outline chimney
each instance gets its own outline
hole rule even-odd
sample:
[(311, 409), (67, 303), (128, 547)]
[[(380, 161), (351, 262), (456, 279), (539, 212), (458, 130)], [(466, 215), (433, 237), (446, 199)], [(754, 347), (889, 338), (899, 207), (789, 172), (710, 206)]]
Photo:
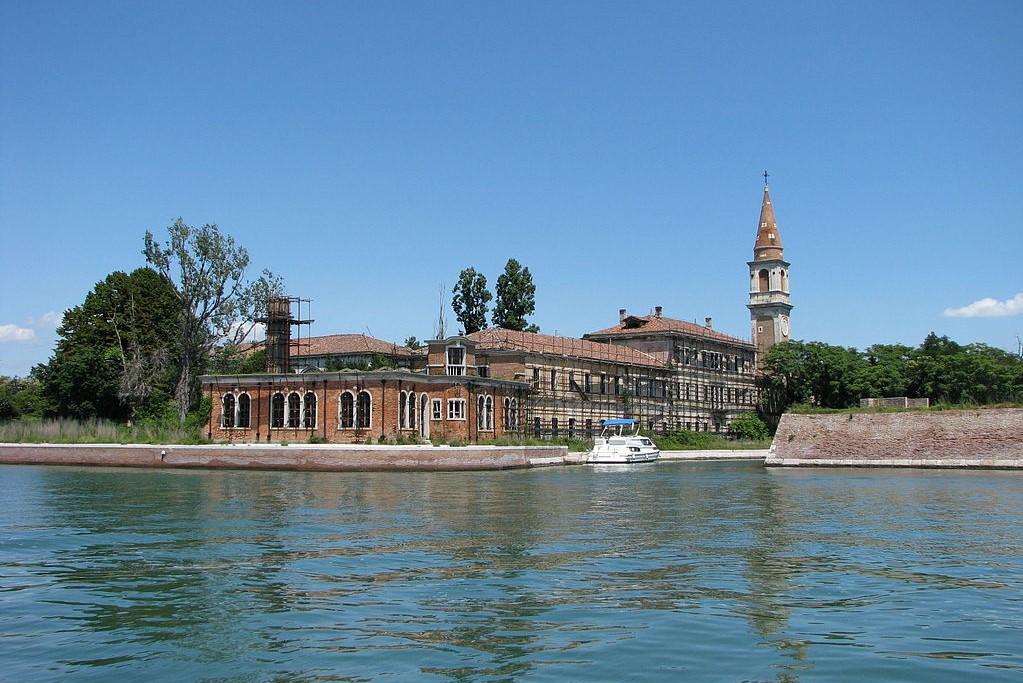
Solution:
[(712, 318), (710, 317), (706, 317), (705, 320), (705, 327), (708, 329), (712, 329)]
[(662, 314), (662, 306), (656, 306), (655, 309), (655, 317), (656, 317), (660, 318)]
[(624, 321), (627, 316), (627, 309), (623, 308), (619, 310), (619, 317), (620, 323)]

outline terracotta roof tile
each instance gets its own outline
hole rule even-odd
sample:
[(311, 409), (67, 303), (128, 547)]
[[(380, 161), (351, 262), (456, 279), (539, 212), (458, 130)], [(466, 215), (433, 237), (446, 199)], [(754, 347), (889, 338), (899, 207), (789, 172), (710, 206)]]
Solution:
[(653, 333), (675, 333), (715, 340), (724, 342), (751, 345), (749, 342), (730, 336), (698, 324), (659, 316), (630, 316), (624, 321), (613, 327), (590, 333), (590, 336), (626, 337), (632, 335), (645, 335)]
[(363, 334), (339, 334), (316, 337), (310, 337), (299, 339), (292, 339), (292, 357), (299, 357), (350, 355), (368, 353), (379, 353), (392, 356), (411, 356), (422, 355), (424, 351), (415, 351), (403, 345), (373, 338)]
[(654, 367), (664, 367), (664, 363), (647, 354), (628, 347), (573, 338), (569, 338), (496, 328), (490, 328), (467, 335), (477, 343), (477, 350), (515, 350), (552, 355), (583, 358), (593, 360)]

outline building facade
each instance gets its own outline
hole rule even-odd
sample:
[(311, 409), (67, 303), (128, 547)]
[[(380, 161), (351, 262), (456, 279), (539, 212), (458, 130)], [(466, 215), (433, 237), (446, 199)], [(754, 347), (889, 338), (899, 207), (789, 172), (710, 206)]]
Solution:
[[(282, 342), (268, 353), (277, 367), (293, 370), (258, 375), (202, 377), (203, 386), (212, 403), (208, 437), (219, 441), (286, 442), (317, 440), (342, 443), (487, 441), (508, 434), (537, 438), (591, 438), (607, 418), (636, 418), (649, 432), (668, 433), (677, 430), (723, 432), (740, 413), (753, 411), (758, 400), (755, 381), (760, 360), (772, 345), (791, 338), (788, 264), (785, 259), (766, 183), (753, 258), (749, 263), (752, 342), (714, 331), (709, 317), (703, 325), (665, 317), (659, 305), (650, 316), (631, 315), (621, 308), (617, 325), (589, 333), (580, 339), (501, 329), (491, 329), (427, 342), (426, 348), (414, 349), (362, 335), (334, 335)], [(281, 327), (297, 322), (284, 317)]]

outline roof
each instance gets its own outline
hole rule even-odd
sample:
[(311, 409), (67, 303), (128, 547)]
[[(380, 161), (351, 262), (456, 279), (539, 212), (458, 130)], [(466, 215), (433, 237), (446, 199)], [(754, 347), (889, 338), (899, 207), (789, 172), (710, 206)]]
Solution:
[(292, 357), (331, 356), (380, 353), (391, 356), (413, 356), (422, 355), (423, 351), (417, 351), (400, 344), (385, 341), (362, 334), (340, 334), (291, 340)]
[(580, 339), (554, 336), (499, 328), (491, 328), (466, 335), (477, 343), (477, 352), (491, 350), (515, 350), (541, 354), (580, 358), (591, 360), (664, 368), (664, 363), (647, 354), (629, 347), (596, 342)]
[(751, 346), (750, 342), (730, 336), (698, 324), (655, 315), (649, 316), (629, 316), (617, 325), (613, 327), (590, 333), (590, 336), (625, 337), (635, 335), (646, 335), (660, 333), (671, 333), (714, 340), (724, 342)]
[(779, 232), (772, 205), (768, 187), (765, 183), (762, 207), (758, 227), (757, 237), (754, 249), (754, 258), (756, 261), (782, 258), (782, 245)]

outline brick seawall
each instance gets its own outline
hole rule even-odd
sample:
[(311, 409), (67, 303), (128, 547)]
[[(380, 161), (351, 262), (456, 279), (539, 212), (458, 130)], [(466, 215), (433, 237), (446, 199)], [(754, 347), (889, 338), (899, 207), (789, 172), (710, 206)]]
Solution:
[(441, 447), (423, 446), (256, 445), (252, 444), (184, 446), (115, 445), (0, 444), (0, 464), (86, 465), (161, 468), (202, 468), (336, 471), (369, 470), (492, 470), (566, 464), (568, 450), (562, 446), (537, 446), (507, 447), (499, 446)]
[(767, 466), (854, 466), (887, 467), (1023, 468), (1023, 409), (975, 409), (961, 410), (884, 413), (824, 414), (786, 414), (782, 418), (766, 462)]

